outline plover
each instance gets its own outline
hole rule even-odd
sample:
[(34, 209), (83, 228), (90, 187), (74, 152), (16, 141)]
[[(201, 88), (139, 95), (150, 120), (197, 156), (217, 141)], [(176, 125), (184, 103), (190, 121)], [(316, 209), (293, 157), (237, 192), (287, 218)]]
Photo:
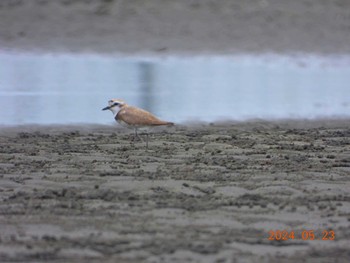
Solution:
[[(142, 109), (136, 107), (130, 106), (120, 99), (112, 99), (108, 101), (108, 106), (101, 110), (110, 110), (114, 115), (115, 120), (123, 126), (129, 128), (134, 129), (135, 135), (138, 138), (142, 140), (137, 133), (138, 129), (148, 129), (157, 126), (171, 126), (175, 124), (171, 122), (165, 121), (159, 119), (149, 112)], [(147, 137), (146, 144), (146, 148), (148, 148), (148, 133), (146, 133)]]

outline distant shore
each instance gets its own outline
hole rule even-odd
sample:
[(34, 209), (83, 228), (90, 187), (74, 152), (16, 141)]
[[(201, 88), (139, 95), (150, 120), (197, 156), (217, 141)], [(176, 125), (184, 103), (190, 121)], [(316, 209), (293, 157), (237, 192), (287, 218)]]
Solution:
[(78, 0), (64, 1), (29, 0), (23, 1), (2, 0), (0, 4), (0, 22), (2, 26), (0, 34), (0, 46), (2, 50), (15, 50), (61, 52), (85, 52), (133, 54), (137, 53), (156, 54), (227, 54), (250, 53), (295, 53), (340, 54), (350, 53), (350, 19), (349, 14), (350, 2), (346, 0), (335, 1), (309, 0), (286, 1), (274, 0), (248, 1), (243, 0), (233, 1), (226, 0), (212, 1), (207, 0), (195, 1), (165, 1), (161, 0), (139, 1), (82, 1)]

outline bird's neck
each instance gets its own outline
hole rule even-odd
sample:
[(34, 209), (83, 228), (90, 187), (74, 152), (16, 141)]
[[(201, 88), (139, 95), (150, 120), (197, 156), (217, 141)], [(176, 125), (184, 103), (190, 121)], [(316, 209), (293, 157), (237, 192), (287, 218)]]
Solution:
[(121, 109), (122, 108), (116, 107), (112, 108), (111, 109), (111, 110), (114, 116), (116, 116)]

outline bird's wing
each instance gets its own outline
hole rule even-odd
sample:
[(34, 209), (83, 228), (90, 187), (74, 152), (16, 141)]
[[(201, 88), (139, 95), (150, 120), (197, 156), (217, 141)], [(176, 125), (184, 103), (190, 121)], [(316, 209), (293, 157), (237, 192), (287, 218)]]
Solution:
[(129, 106), (122, 108), (118, 113), (116, 117), (117, 120), (120, 120), (129, 124), (130, 125), (166, 125), (169, 123), (159, 119), (150, 113), (144, 110), (135, 107)]

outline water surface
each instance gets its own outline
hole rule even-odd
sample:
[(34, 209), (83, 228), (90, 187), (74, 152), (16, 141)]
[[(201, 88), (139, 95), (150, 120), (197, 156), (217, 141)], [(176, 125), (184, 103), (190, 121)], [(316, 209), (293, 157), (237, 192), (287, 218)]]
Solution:
[(130, 104), (144, 108), (165, 119), (177, 122), (189, 121), (244, 120), (252, 118), (272, 119), (281, 118), (303, 118), (350, 117), (350, 59), (333, 57), (321, 58), (314, 56), (303, 58), (286, 57), (273, 55), (265, 56), (227, 56), (150, 58), (142, 57), (129, 57), (75, 54), (62, 54), (58, 55), (9, 53), (2, 52), (0, 56), (0, 103), (2, 107), (0, 114), (1, 124), (12, 125), (32, 123), (39, 124), (97, 123), (104, 124), (113, 122), (112, 113), (100, 111), (110, 98), (122, 98)]

